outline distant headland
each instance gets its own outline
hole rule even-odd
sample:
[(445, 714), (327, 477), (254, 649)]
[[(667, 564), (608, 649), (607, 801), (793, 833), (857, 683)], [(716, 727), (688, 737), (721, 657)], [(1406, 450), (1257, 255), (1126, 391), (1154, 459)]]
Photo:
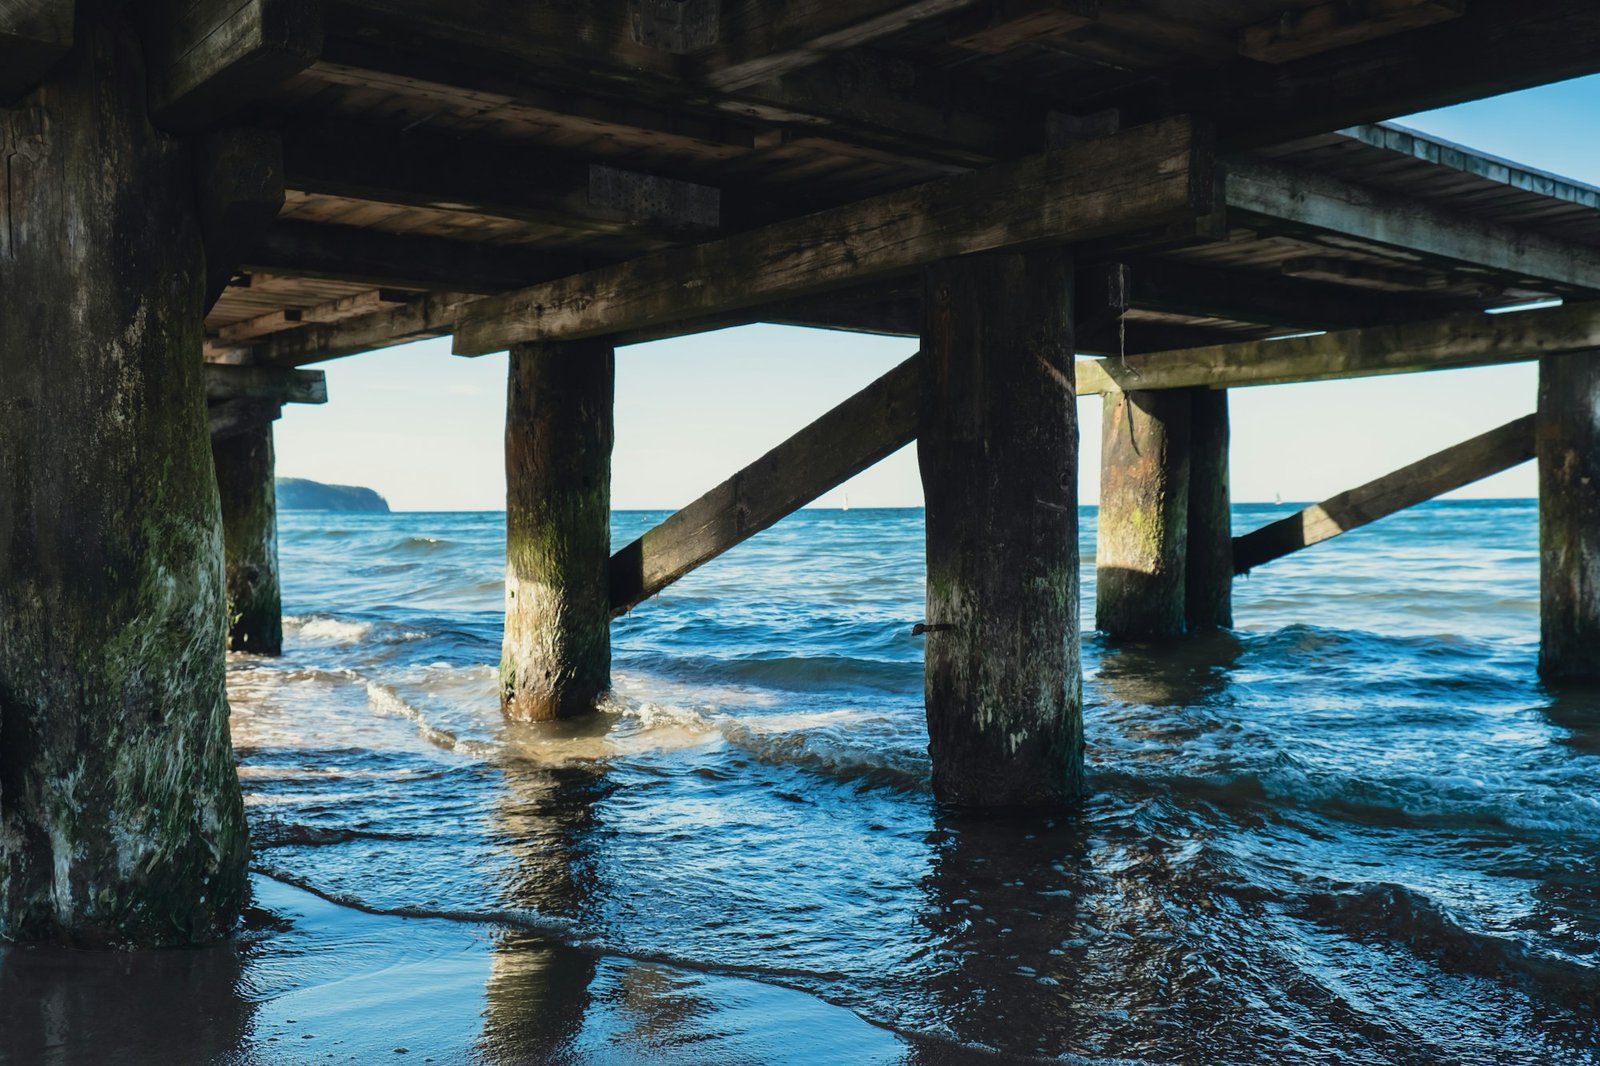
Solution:
[(277, 478), (275, 484), (278, 510), (316, 510), (346, 512), (389, 513), (390, 508), (385, 498), (372, 489), (366, 487), (326, 484), (302, 478)]

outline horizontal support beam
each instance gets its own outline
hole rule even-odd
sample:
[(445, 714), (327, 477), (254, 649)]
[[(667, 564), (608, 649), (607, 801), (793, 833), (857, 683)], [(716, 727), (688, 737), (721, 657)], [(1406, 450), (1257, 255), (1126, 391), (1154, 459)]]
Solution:
[(151, 118), (157, 125), (180, 132), (204, 129), (277, 88), (283, 82), (307, 67), (319, 56), (324, 38), (319, 0), (157, 0), (143, 7), (147, 28)]
[(837, 406), (769, 452), (617, 552), (611, 559), (609, 576), (613, 616), (627, 611), (688, 573), (766, 528), (915, 439), (922, 376), (920, 358), (914, 356)]
[(545, 148), (426, 132), (388, 130), (361, 123), (327, 123), (291, 127), (283, 133), (286, 186), (295, 191), (382, 203), (426, 207), (548, 224), (593, 233), (658, 234), (664, 238), (702, 237), (720, 225), (720, 192), (716, 187), (612, 167)]
[(1247, 28), (1242, 37), (1240, 52), (1247, 57), (1270, 63), (1281, 63), (1457, 18), (1463, 12), (1466, 0), (1370, 0), (1358, 6), (1343, 2), (1327, 2), (1301, 10), (1286, 11), (1268, 22)]
[(1537, 289), (1548, 289), (1551, 283), (1569, 290), (1600, 291), (1600, 248), (1570, 242), (1538, 232), (1502, 225), (1436, 208), (1414, 198), (1395, 195), (1306, 170), (1244, 160), (1232, 160), (1227, 165), (1226, 197), (1229, 210), (1247, 212), (1301, 229), (1309, 235), (1325, 234), (1385, 246), (1417, 261), (1443, 261), (1511, 274)]
[(338, 298), (305, 308), (286, 308), (222, 326), (216, 330), (215, 343), (219, 345), (234, 345), (260, 337), (295, 329), (304, 325), (334, 323), (389, 309), (411, 302), (417, 294), (405, 291), (377, 289)]
[(1600, 7), (1591, 0), (1472, 0), (1460, 18), (1278, 64), (1242, 58), (1227, 66), (1197, 68), (1146, 88), (1092, 102), (1093, 107), (1120, 105), (1129, 113), (1148, 117), (1177, 110), (1208, 115), (1216, 124), (1220, 144), (1230, 151), (1277, 144), (1357, 124), (1384, 120), (1600, 71)]
[(8, 104), (18, 96), (35, 86), (72, 47), (75, 27), (75, 0), (7, 0), (0, 7), (0, 106)]
[(489, 294), (514, 289), (580, 271), (590, 264), (571, 254), (434, 237), (392, 233), (349, 226), (323, 225), (280, 218), (245, 256), (243, 267), (252, 271), (394, 287)]
[(475, 297), (457, 293), (428, 293), (394, 309), (375, 312), (333, 323), (305, 326), (232, 349), (216, 345), (208, 345), (207, 358), (216, 361), (241, 363), (282, 368), (293, 367), (393, 346), (410, 341), (449, 334), (464, 305)]
[(1206, 131), (1186, 119), (1174, 119), (847, 205), (703, 244), (667, 251), (489, 299), (475, 306), (457, 330), (457, 354), (484, 354), (522, 341), (568, 339), (610, 334), (781, 301), (894, 276), (943, 258), (1044, 242), (1070, 242), (1189, 223), (1212, 212), (1215, 183), (1214, 159)]
[(1076, 368), (1079, 396), (1116, 390), (1142, 390), (1195, 387), (1228, 388), (1326, 380), (1471, 367), (1532, 360), (1543, 355), (1600, 348), (1600, 302), (1497, 315), (1470, 313), (1437, 320), (1377, 326), (1302, 337), (1233, 343), (1116, 358), (1079, 361)]
[(1243, 574), (1261, 565), (1533, 459), (1535, 455), (1534, 415), (1529, 415), (1434, 454), (1366, 484), (1333, 497), (1233, 540), (1234, 573)]
[(277, 403), (324, 404), (328, 398), (325, 375), (322, 371), (288, 370), (264, 367), (208, 363), (205, 368), (205, 383), (208, 405), (238, 399), (267, 400)]
[(864, 46), (917, 24), (974, 6), (979, 0), (811, 0), (774, 5), (770, 0), (744, 0), (726, 4), (717, 45), (697, 55), (695, 81), (726, 91), (753, 85), (814, 64), (837, 52)]

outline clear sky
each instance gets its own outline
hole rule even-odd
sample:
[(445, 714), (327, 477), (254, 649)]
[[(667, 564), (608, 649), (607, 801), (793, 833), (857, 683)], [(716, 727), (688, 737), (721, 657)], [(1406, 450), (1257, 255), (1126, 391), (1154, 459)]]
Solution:
[[(770, 326), (754, 326), (618, 349), (613, 495), (615, 508), (678, 508), (914, 352), (916, 341)], [(501, 510), (504, 504), (502, 443), (506, 356), (456, 359), (443, 338), (326, 363), (330, 401), (326, 406), (287, 406), (276, 433), (279, 475), (374, 487), (399, 510)], [(1513, 366), (1232, 391), (1232, 470), (1235, 500), (1319, 500), (1533, 410), (1537, 375), (1530, 363)], [(1600, 186), (1600, 77), (1591, 77), (1400, 119), (1408, 127)], [(819, 500), (827, 506), (920, 506), (921, 494), (912, 446)], [(1100, 398), (1080, 399), (1082, 502), (1097, 502)], [(1532, 463), (1459, 491), (1461, 496), (1530, 496), (1536, 493)]]

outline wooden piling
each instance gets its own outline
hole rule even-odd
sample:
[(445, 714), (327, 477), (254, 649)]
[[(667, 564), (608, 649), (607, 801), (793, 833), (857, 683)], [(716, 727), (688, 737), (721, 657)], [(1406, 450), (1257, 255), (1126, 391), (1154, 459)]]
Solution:
[(972, 806), (1045, 805), (1071, 799), (1080, 792), (1082, 771), (1081, 673), (1078, 649), (1077, 440), (1073, 377), (1072, 258), (1064, 251), (969, 256), (932, 265), (924, 274), (923, 327), (924, 389), (918, 448), (925, 499), (927, 559), (925, 693), (935, 793), (941, 801)]
[(1104, 398), (1101, 498), (1098, 523), (1096, 627), (1115, 639), (1158, 639), (1179, 636), (1187, 631), (1186, 599), (1189, 520), (1191, 394), (1187, 390), (1110, 392)]
[(1600, 682), (1600, 355), (1599, 351), (1544, 357), (1541, 361), (1535, 433), (1539, 475), (1541, 626), (1539, 673), (1548, 680)]
[(1190, 398), (1190, 437), (1187, 546), (1185, 584), (1185, 615), (1189, 631), (1232, 627), (1231, 589), (1234, 575), (1229, 470), (1230, 437), (1228, 392), (1201, 388), (1187, 390)]
[(511, 349), (506, 432), (507, 522), (506, 621), (501, 667), (502, 706), (508, 717), (527, 722), (589, 713), (610, 684), (610, 601), (608, 589), (610, 460), (613, 440), (614, 355), (608, 340), (513, 345)]
[(281, 596), (277, 554), (274, 443), (272, 425), (280, 406), (273, 401), (255, 401), (250, 409), (252, 417), (232, 433), (212, 437), (212, 447), (221, 501), (229, 650), (274, 656), (282, 654)]
[(231, 931), (246, 890), (247, 834), (229, 735), (224, 685), (224, 595), (218, 492), (209, 448), (201, 359), (205, 267), (188, 149), (149, 127), (140, 41), (125, 15), (97, 7), (78, 23), (75, 47), (17, 107), (0, 110), (0, 154), (8, 174), (0, 209), (0, 940), (49, 940), (85, 946), (181, 944), (210, 939)]

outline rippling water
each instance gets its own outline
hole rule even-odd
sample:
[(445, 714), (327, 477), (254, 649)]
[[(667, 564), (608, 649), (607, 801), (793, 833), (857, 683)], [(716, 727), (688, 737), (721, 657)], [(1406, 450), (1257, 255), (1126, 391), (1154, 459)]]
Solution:
[[(232, 1062), (367, 1060), (395, 1051), (438, 1062), (953, 1062), (1005, 1060), (1233, 1063), (1600, 1062), (1600, 695), (1548, 691), (1537, 683), (1536, 506), (1516, 501), (1429, 504), (1261, 569), (1236, 585), (1237, 631), (1163, 648), (1084, 643), (1090, 795), (1080, 817), (985, 819), (944, 813), (931, 800), (921, 707), (921, 511), (800, 512), (614, 625), (616, 697), (591, 721), (507, 725), (496, 708), (503, 542), (501, 514), (281, 515), (287, 630), (283, 660), (232, 659), (233, 733), (256, 842), (257, 909), (241, 947), (128, 959), (119, 977), (87, 963), (14, 953), (0, 969), (0, 996), (52, 967), (79, 965), (56, 1015), (87, 1027), (123, 1025), (133, 1054), (167, 1055), (170, 1032), (126, 980), (187, 992), (216, 1020), (191, 1046)], [(628, 542), (662, 514), (617, 514), (613, 543)], [(1241, 505), (1234, 516), (1241, 533), (1291, 508)], [(1093, 553), (1085, 551), (1083, 604), (1092, 627)]]

